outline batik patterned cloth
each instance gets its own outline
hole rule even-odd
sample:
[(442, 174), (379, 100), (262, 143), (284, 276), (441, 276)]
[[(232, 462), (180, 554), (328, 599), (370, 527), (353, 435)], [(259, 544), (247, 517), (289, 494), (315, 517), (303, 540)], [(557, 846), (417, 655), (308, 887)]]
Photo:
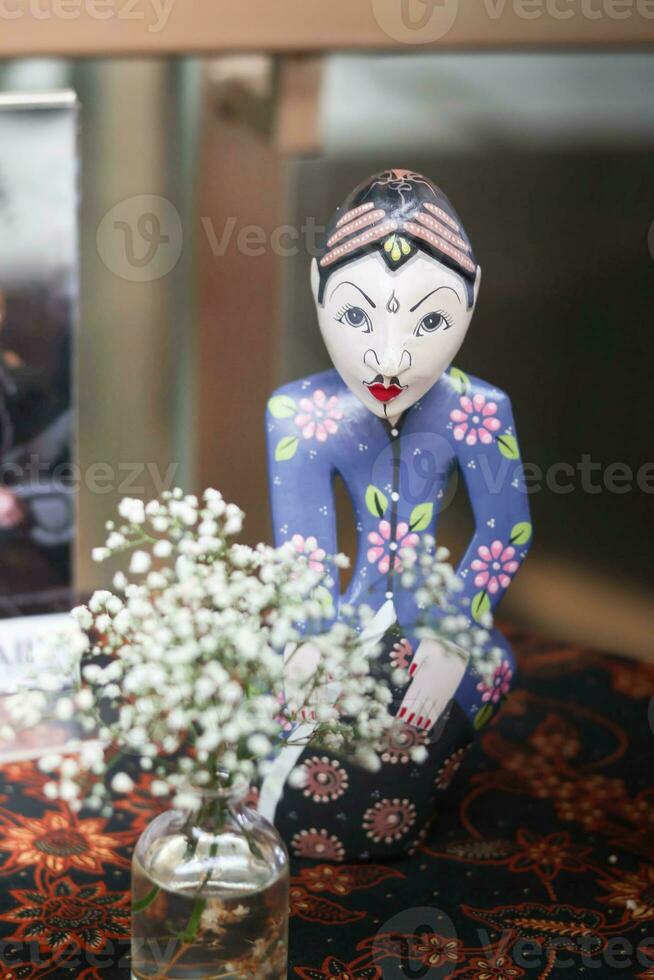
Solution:
[[(514, 636), (520, 659), (519, 683), (501, 711), (462, 759), (458, 752), (446, 760), (438, 777), (442, 792), (432, 830), (413, 856), (396, 862), (341, 863), (292, 861), (289, 979), (310, 980), (381, 980), (411, 976), (479, 980), (560, 977), (654, 978), (654, 910), (654, 785), (649, 707), (654, 696), (654, 666), (588, 653), (569, 646)], [(129, 980), (129, 863), (132, 845), (154, 814), (147, 775), (142, 775), (131, 797), (119, 802), (110, 821), (85, 812), (75, 817), (64, 804), (48, 800), (42, 790), (47, 778), (30, 762), (5, 765), (0, 772), (0, 970), (1, 980)]]

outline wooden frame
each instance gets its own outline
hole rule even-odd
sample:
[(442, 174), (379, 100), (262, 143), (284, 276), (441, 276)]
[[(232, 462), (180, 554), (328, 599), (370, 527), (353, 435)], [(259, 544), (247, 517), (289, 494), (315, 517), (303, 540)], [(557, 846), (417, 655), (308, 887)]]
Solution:
[[(282, 53), (352, 49), (423, 50), (430, 48), (521, 46), (614, 46), (651, 45), (654, 41), (654, 0), (410, 0), (407, 8), (398, 0), (252, 0), (236, 4), (229, 0), (0, 0), (3, 57), (47, 55), (90, 56), (145, 54), (181, 54), (257, 50)], [(401, 11), (415, 19), (408, 27), (402, 19)]]

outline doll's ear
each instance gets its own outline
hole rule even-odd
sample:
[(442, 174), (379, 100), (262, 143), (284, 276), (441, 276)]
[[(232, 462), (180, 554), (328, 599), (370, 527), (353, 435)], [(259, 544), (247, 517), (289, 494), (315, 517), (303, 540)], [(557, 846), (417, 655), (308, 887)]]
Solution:
[(314, 256), (311, 263), (310, 274), (311, 288), (317, 306), (318, 304), (318, 299), (320, 280), (320, 275), (317, 260)]
[(473, 291), (473, 306), (475, 306), (478, 298), (479, 290), (481, 282), (482, 274), (481, 266), (477, 265), (476, 273)]

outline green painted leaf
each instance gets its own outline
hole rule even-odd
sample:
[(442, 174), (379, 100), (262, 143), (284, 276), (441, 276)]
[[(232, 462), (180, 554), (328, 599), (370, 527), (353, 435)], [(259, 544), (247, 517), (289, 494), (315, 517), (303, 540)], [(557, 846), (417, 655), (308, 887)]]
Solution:
[(280, 439), (275, 450), (275, 461), (286, 461), (291, 459), (295, 454), (298, 448), (299, 438), (296, 436), (287, 436)]
[(473, 597), (471, 605), (471, 614), (475, 621), (480, 622), (483, 616), (491, 612), (491, 607), (490, 599), (486, 590), (482, 590)]
[(389, 505), (388, 500), (381, 490), (370, 484), (366, 490), (365, 501), (367, 507), (369, 511), (373, 516), (381, 518), (385, 513)]
[(497, 442), (501, 453), (505, 458), (513, 460), (519, 459), (519, 452), (517, 440), (515, 437), (507, 433), (506, 433), (497, 437)]
[(410, 531), (422, 531), (429, 527), (433, 517), (434, 506), (433, 503), (426, 502), (415, 506), (412, 511), (410, 518)]
[(493, 715), (493, 708), (490, 703), (486, 703), (474, 716), (474, 728), (478, 730), (485, 726)]
[(510, 544), (515, 545), (525, 545), (530, 539), (533, 532), (533, 528), (531, 522), (519, 522), (514, 525), (511, 531), (510, 538)]
[(268, 408), (272, 416), (279, 419), (283, 419), (293, 416), (297, 409), (296, 402), (290, 396), (282, 395), (271, 397), (268, 403)]
[(468, 389), (469, 383), (469, 378), (465, 373), (456, 367), (452, 367), (449, 371), (449, 376), (457, 392), (462, 395), (465, 394)]

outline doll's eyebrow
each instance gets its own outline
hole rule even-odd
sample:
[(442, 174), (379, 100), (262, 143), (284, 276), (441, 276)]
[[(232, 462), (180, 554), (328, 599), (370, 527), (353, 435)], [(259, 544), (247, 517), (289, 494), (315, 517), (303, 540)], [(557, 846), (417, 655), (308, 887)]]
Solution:
[(453, 287), (447, 286), (441, 286), (431, 291), (420, 299), (415, 305), (411, 307), (409, 312), (414, 312), (424, 301), (435, 293), (442, 289), (449, 289), (456, 295), (460, 302), (463, 302), (458, 292)]
[(372, 300), (356, 283), (346, 280), (339, 283), (332, 291), (330, 295), (330, 300), (338, 288), (343, 285), (347, 284), (352, 286), (358, 290), (363, 296), (373, 309), (376, 309), (376, 304)]

